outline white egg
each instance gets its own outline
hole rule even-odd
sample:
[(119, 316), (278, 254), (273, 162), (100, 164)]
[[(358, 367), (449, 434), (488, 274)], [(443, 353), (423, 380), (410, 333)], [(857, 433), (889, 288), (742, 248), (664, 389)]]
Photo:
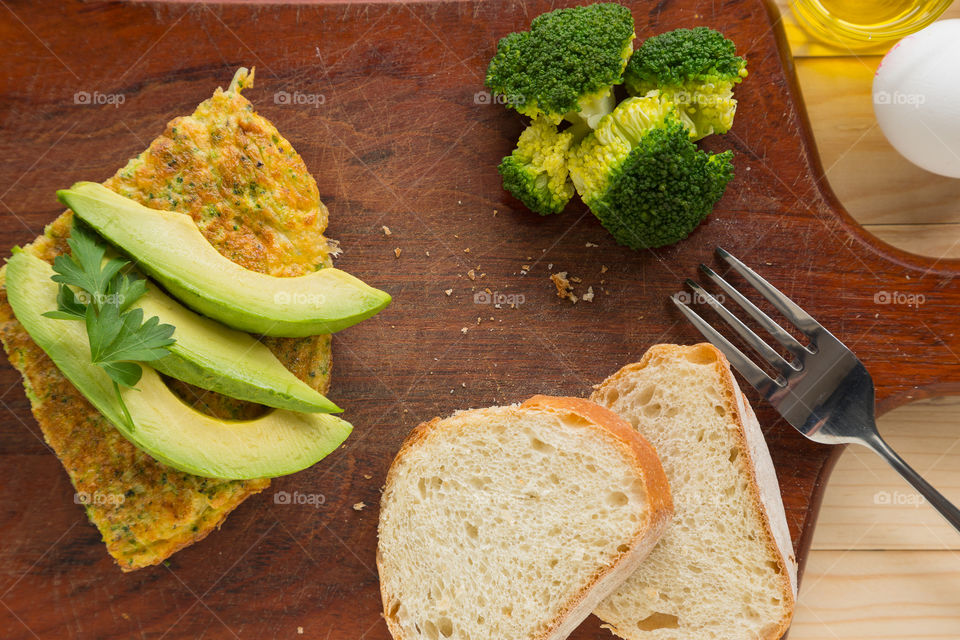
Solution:
[(876, 73), (873, 85), (874, 110), (880, 127), (891, 144), (906, 158), (923, 169), (949, 177), (960, 178), (960, 19), (938, 21), (917, 33), (903, 39), (884, 57)]

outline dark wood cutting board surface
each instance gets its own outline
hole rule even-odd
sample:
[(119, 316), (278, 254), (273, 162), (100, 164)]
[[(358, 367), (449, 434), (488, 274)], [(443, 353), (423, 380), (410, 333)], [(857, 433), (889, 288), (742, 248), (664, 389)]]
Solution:
[[(711, 218), (686, 241), (664, 250), (636, 252), (617, 246), (579, 202), (561, 215), (542, 219), (503, 194), (495, 166), (515, 146), (522, 118), (491, 102), (483, 87), (484, 70), (499, 38), (556, 5), (546, 2), (441, 2), (428, 4), (220, 5), (9, 2), (0, 11), (0, 40), (5, 58), (0, 77), (0, 248), (31, 241), (60, 211), (53, 192), (78, 180), (103, 180), (146, 146), (169, 119), (191, 111), (240, 66), (256, 66), (256, 87), (245, 93), (303, 156), (331, 213), (330, 233), (345, 249), (337, 265), (392, 293), (395, 302), (380, 315), (335, 337), (333, 397), (356, 428), (344, 447), (310, 470), (277, 481), (230, 516), (222, 529), (158, 567), (123, 575), (107, 555), (58, 462), (43, 442), (14, 368), (0, 365), (0, 638), (279, 638), (386, 639), (374, 562), (379, 490), (401, 440), (418, 422), (462, 408), (521, 401), (535, 393), (579, 395), (658, 341), (690, 343), (700, 339), (667, 300), (702, 261), (715, 266), (712, 249), (719, 244), (754, 266), (859, 353), (876, 380), (880, 412), (921, 396), (960, 390), (960, 293), (955, 283), (960, 264), (908, 256), (869, 238), (851, 221), (824, 184), (777, 19), (760, 0), (661, 2), (631, 2), (639, 38), (673, 28), (703, 24), (723, 30), (748, 58), (750, 75), (736, 91), (741, 105), (731, 134), (704, 140), (705, 148), (735, 150), (736, 177)], [(820, 493), (837, 452), (804, 440), (750, 391), (778, 471), (790, 527), (801, 558), (809, 543)], [(550, 269), (581, 278), (577, 294), (592, 285), (595, 299), (574, 305), (555, 296)], [(278, 504), (274, 493), (322, 494), (324, 504)], [(612, 637), (591, 616), (572, 637), (582, 640)], [(486, 288), (522, 304), (497, 308), (476, 295)], [(108, 95), (122, 95), (122, 104), (103, 103)], [(911, 294), (923, 304), (904, 305)]]

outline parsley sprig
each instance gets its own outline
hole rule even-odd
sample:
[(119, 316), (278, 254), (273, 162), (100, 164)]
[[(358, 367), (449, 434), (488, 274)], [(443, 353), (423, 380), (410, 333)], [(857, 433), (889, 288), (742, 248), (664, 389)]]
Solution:
[(131, 262), (114, 256), (106, 261), (106, 246), (100, 238), (75, 221), (68, 242), (72, 254), (56, 256), (53, 267), (55, 274), (50, 278), (59, 284), (56, 310), (42, 314), (50, 318), (84, 321), (87, 330), (92, 362), (102, 368), (111, 379), (122, 410), (131, 430), (135, 426), (120, 393), (120, 386), (134, 388), (142, 375), (142, 367), (137, 363), (157, 360), (169, 354), (169, 346), (174, 343), (174, 326), (160, 323), (156, 315), (144, 321), (142, 308), (129, 309), (147, 290), (146, 280), (125, 269)]

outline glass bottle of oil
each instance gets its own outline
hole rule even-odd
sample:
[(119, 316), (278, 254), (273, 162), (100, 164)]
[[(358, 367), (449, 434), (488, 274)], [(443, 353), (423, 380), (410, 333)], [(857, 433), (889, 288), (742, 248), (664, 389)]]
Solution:
[(922, 29), (934, 21), (952, 4), (952, 0), (792, 0), (791, 8), (799, 23), (816, 38), (829, 44), (855, 49), (869, 47), (891, 42)]

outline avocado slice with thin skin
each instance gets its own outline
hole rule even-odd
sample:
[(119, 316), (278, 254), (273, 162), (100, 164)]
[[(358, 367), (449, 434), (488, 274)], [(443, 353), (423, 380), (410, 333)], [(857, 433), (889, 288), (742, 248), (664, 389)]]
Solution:
[[(190, 384), (235, 398), (273, 407), (302, 412), (336, 413), (342, 411), (334, 403), (299, 379), (278, 360), (268, 348), (248, 334), (230, 329), (214, 321), (194, 313), (167, 296), (150, 282), (147, 292), (132, 306), (143, 308), (145, 319), (157, 315), (161, 323), (173, 325), (175, 343), (169, 347), (171, 354), (150, 364), (162, 373)], [(50, 279), (54, 272), (50, 264), (36, 256), (25, 252), (17, 255), (25, 276), (35, 281)]]
[(138, 267), (165, 287), (168, 292), (194, 310), (236, 329), (269, 336), (300, 337), (337, 332), (374, 315), (390, 303), (389, 295), (338, 269), (326, 268), (298, 277), (275, 277), (246, 269), (223, 256), (207, 241), (189, 216), (178, 212), (151, 209), (95, 183), (79, 181), (69, 189), (56, 192), (59, 200), (108, 241), (134, 259)]
[(56, 308), (58, 286), (47, 277), (38, 276), (24, 252), (16, 249), (5, 268), (7, 296), (14, 313), (31, 337), (75, 387), (133, 444), (162, 463), (193, 475), (226, 479), (248, 479), (280, 476), (296, 472), (312, 465), (336, 449), (350, 434), (352, 425), (330, 414), (294, 412), (278, 409), (251, 421), (220, 420), (194, 410), (172, 393), (153, 368), (143, 365), (143, 375), (136, 388), (120, 390), (133, 422), (132, 428), (125, 420), (110, 377), (92, 362), (84, 323), (47, 318), (42, 313)]

